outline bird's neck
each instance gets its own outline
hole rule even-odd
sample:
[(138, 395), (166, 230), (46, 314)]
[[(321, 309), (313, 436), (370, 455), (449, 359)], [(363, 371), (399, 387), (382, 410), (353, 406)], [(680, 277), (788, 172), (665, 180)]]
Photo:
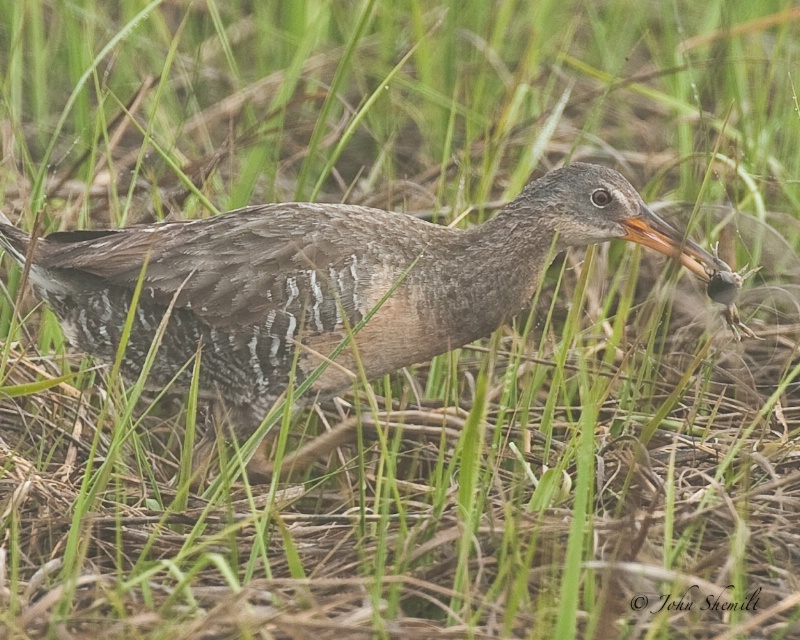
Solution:
[(525, 229), (525, 221), (505, 210), (488, 222), (458, 234), (448, 248), (447, 273), (439, 275), (440, 290), (434, 303), (441, 322), (447, 325), (454, 346), (458, 346), (489, 334), (523, 308), (535, 292), (553, 243), (554, 233), (544, 229)]

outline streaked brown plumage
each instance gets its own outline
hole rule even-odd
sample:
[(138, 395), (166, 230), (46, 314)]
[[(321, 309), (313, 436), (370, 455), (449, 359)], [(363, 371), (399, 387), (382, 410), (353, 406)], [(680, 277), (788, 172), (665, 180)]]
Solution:
[[(161, 319), (174, 297), (176, 303), (149, 379), (152, 387), (163, 387), (195, 354), (198, 342), (202, 342), (201, 389), (209, 395), (220, 395), (234, 412), (235, 428), (240, 435), (249, 435), (287, 385), (296, 349), (300, 345), (296, 380), (305, 378), (321, 361), (399, 280), (394, 292), (355, 338), (359, 356), (370, 378), (428, 359), (488, 334), (523, 307), (536, 288), (555, 236), (558, 248), (623, 238), (649, 246), (678, 259), (702, 279), (729, 267), (660, 221), (643, 203), (635, 189), (618, 172), (598, 166), (577, 163), (535, 180), (494, 219), (466, 231), (434, 225), (408, 216), (358, 206), (298, 203), (252, 206), (210, 219), (114, 230), (58, 233), (36, 241), (29, 277), (36, 294), (53, 307), (71, 344), (105, 362), (113, 361), (131, 299), (146, 257), (150, 256), (123, 368), (127, 378), (137, 377)], [(353, 381), (342, 368), (356, 371), (353, 349), (347, 348), (312, 388), (323, 395), (337, 394)], [(0, 244), (21, 263), (25, 259), (30, 236), (9, 225), (0, 225)], [(178, 380), (178, 388), (187, 388), (191, 375), (190, 366)]]

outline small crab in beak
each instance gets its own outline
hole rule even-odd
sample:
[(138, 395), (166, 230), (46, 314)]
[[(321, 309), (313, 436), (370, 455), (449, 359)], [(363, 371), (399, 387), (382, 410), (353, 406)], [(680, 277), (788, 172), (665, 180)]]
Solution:
[(627, 233), (623, 239), (646, 246), (661, 253), (679, 260), (682, 265), (707, 284), (707, 293), (711, 299), (725, 306), (725, 318), (738, 342), (742, 337), (757, 338), (756, 334), (741, 322), (734, 302), (744, 280), (757, 270), (752, 270), (743, 275), (732, 270), (730, 266), (718, 257), (716, 250), (712, 254), (693, 242), (662, 219), (643, 203), (640, 203), (640, 214), (620, 222)]

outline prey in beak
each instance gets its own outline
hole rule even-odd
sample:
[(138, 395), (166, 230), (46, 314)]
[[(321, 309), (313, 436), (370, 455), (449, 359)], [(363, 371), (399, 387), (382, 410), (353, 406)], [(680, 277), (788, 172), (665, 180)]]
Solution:
[(743, 276), (737, 273), (714, 253), (710, 253), (682, 234), (658, 216), (643, 203), (640, 203), (640, 214), (622, 221), (621, 223), (626, 232), (622, 239), (641, 244), (680, 261), (682, 265), (707, 284), (707, 293), (711, 298), (725, 307), (725, 318), (737, 341), (741, 340), (741, 335), (751, 338), (759, 338), (756, 334), (741, 322), (734, 300), (744, 280), (756, 270), (751, 271)]
[(640, 215), (626, 219), (621, 222), (626, 232), (624, 240), (644, 245), (666, 255), (680, 260), (681, 264), (703, 281), (707, 283), (719, 272), (732, 272), (730, 266), (716, 256), (708, 252), (676, 230), (642, 203), (640, 207)]

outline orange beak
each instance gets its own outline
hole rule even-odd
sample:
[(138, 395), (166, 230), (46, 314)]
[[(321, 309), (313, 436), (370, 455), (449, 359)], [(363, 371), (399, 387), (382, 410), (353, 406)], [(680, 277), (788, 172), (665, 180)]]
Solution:
[(621, 223), (626, 230), (626, 234), (623, 239), (646, 246), (668, 256), (678, 259), (682, 265), (706, 283), (718, 271), (732, 271), (726, 263), (702, 248), (672, 227), (658, 216), (642, 203), (640, 216), (629, 218)]

